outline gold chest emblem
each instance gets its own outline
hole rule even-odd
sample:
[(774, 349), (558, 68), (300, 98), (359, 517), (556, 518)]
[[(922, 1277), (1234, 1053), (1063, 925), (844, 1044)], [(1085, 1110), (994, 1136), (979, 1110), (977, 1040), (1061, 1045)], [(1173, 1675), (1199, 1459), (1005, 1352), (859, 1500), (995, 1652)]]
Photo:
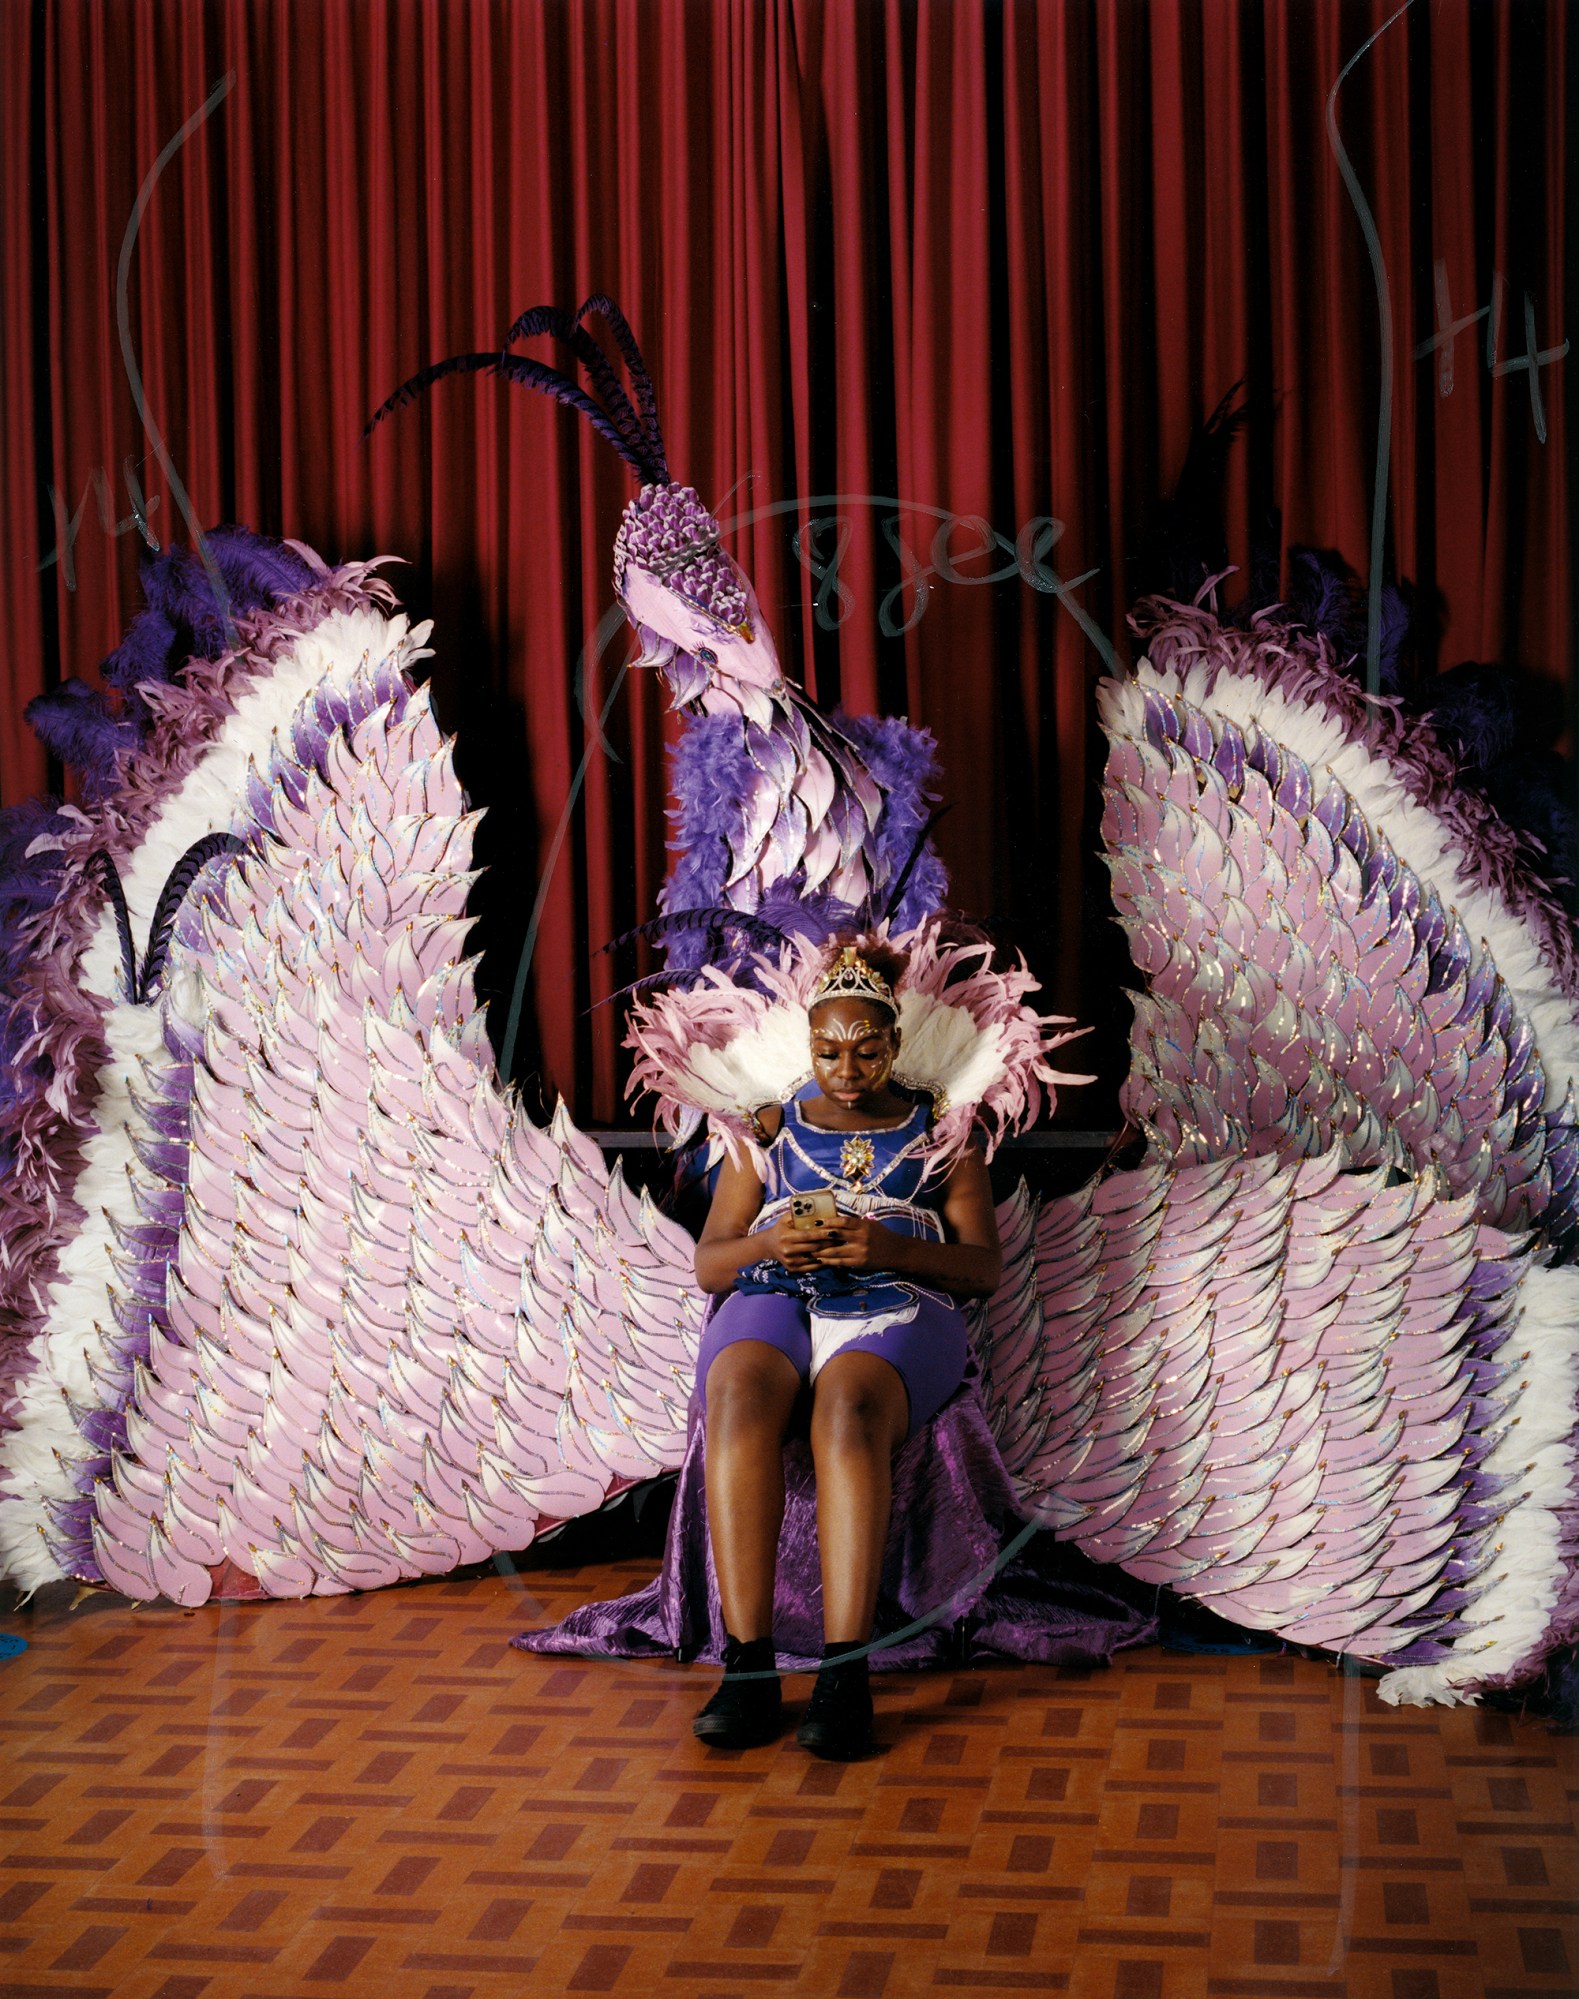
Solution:
[(840, 1152), (840, 1172), (844, 1182), (857, 1188), (871, 1173), (874, 1161), (874, 1149), (870, 1136), (854, 1135), (845, 1140)]

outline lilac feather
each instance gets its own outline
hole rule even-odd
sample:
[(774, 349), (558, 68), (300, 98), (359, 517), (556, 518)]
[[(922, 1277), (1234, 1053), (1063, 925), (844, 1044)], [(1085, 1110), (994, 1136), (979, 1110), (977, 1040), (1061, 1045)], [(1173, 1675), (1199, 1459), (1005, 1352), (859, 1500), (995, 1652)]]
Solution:
[[(884, 810), (872, 838), (876, 880), (897, 882), (926, 826), (938, 795), (936, 743), (930, 732), (899, 717), (853, 716), (839, 712), (834, 724), (856, 744), (869, 770), (885, 793)], [(949, 880), (943, 863), (929, 844), (911, 869), (900, 906), (888, 917), (895, 931), (908, 931), (944, 906)], [(881, 909), (873, 912), (875, 919), (885, 915)]]

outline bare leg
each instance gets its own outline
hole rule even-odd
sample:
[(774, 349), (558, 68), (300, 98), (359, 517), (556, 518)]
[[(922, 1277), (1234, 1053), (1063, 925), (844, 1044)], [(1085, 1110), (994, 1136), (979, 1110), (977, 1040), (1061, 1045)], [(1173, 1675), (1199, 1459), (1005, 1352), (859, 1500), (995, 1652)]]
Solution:
[(834, 1355), (819, 1372), (815, 1385), (810, 1438), (816, 1471), (817, 1513), (823, 1582), (825, 1643), (866, 1643), (870, 1638), (891, 1506), (892, 1456), (906, 1436), (909, 1421), (908, 1394), (897, 1370), (875, 1354), (856, 1350)]
[(783, 1352), (761, 1340), (740, 1340), (720, 1350), (707, 1373), (705, 1478), (710, 1537), (726, 1631), (743, 1642), (771, 1634), (777, 1545), (785, 1504), (783, 1444), (800, 1384), (798, 1372)]

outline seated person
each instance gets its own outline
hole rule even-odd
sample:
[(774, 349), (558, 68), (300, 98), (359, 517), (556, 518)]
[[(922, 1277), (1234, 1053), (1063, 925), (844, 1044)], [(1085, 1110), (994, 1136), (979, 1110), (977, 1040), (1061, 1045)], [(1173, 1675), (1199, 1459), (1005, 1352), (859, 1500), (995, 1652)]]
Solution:
[(692, 1723), (698, 1738), (716, 1747), (740, 1748), (769, 1740), (780, 1727), (780, 1692), (771, 1630), (777, 1546), (784, 1507), (783, 1445), (797, 1401), (809, 1385), (824, 1612), (823, 1665), (797, 1739), (814, 1754), (847, 1761), (873, 1748), (867, 1659), (889, 1517), (892, 1454), (955, 1393), (967, 1367), (967, 1327), (955, 1300), (992, 1294), (1002, 1263), (985, 1158), (972, 1147), (944, 1172), (928, 1173), (930, 1107), (900, 1094), (891, 1081), (900, 1041), (895, 994), (906, 960), (889, 946), (836, 940), (809, 1012), (812, 1094), (758, 1115), (767, 1176), (746, 1157), (725, 1160), (694, 1262), (700, 1288), (725, 1300), (711, 1315), (698, 1358), (698, 1384), (707, 1409), (706, 1495), (712, 1550), (726, 1629), (725, 1680)]

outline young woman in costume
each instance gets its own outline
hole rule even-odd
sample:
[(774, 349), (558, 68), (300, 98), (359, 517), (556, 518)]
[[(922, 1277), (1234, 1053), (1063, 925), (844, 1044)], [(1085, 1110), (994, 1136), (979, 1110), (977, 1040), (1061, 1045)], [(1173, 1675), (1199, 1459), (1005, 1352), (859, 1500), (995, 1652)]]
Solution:
[(703, 1742), (735, 1749), (770, 1739), (781, 1723), (772, 1629), (776, 1551), (784, 1507), (783, 1443), (808, 1390), (824, 1605), (824, 1661), (797, 1740), (818, 1755), (845, 1760), (871, 1751), (872, 1712), (866, 1659), (888, 1526), (892, 1454), (960, 1387), (967, 1360), (967, 1326), (955, 1300), (991, 1295), (1002, 1270), (993, 1201), (983, 1153), (972, 1146), (944, 1174), (927, 1174), (930, 1106), (896, 1090), (892, 1076), (901, 1045), (895, 992), (907, 960), (886, 943), (835, 940), (809, 1009), (811, 1073), (818, 1092), (757, 1114), (766, 1174), (746, 1156), (726, 1159), (694, 1260), (699, 1286), (724, 1300), (711, 1315), (697, 1363), (707, 1414), (706, 1489), (713, 1556), (726, 1629), (725, 1680), (692, 1724)]

